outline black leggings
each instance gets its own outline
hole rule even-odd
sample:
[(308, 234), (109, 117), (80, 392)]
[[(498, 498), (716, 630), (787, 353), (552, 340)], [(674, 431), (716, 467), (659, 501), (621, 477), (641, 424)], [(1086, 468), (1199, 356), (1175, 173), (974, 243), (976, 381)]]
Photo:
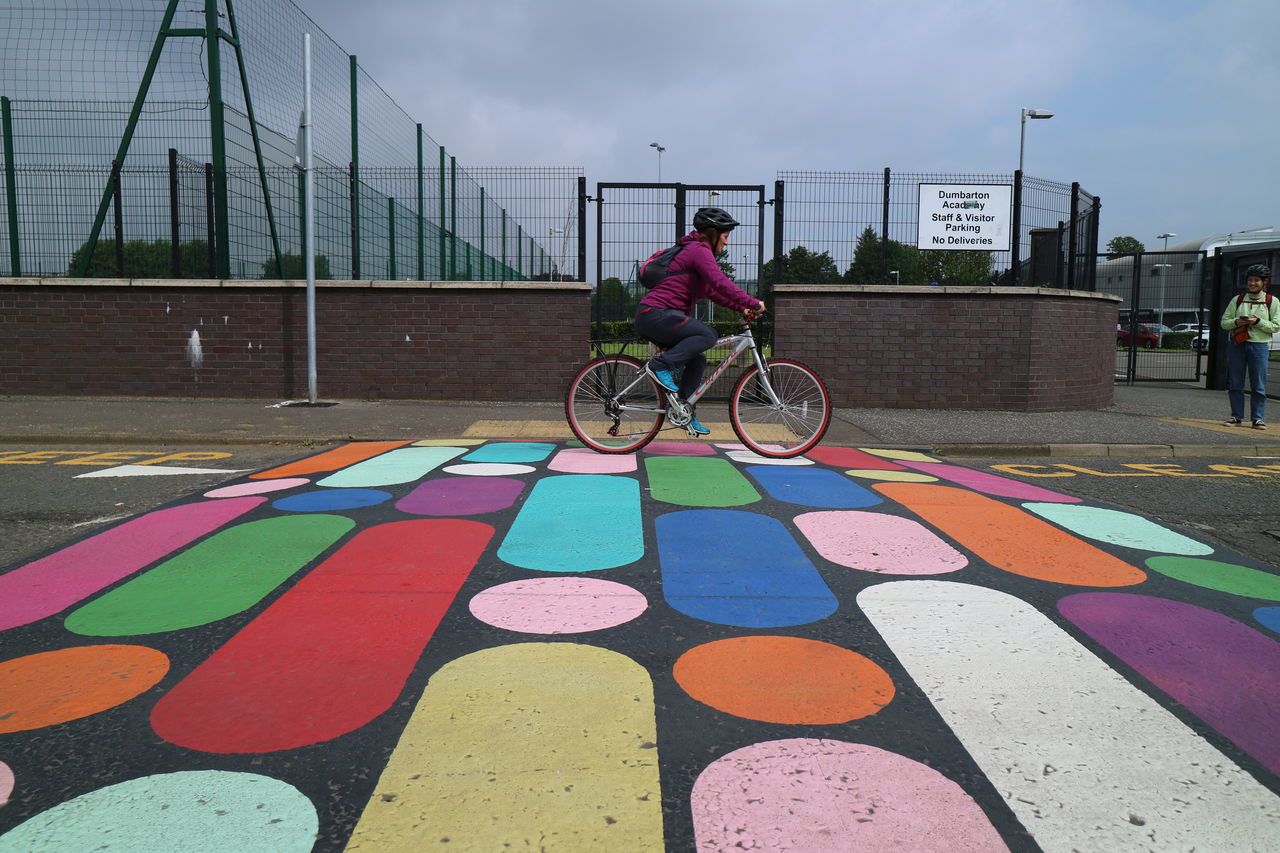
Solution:
[(718, 333), (709, 326), (677, 309), (669, 309), (640, 305), (633, 325), (640, 335), (667, 349), (652, 360), (651, 365), (656, 369), (667, 369), (675, 372), (684, 369), (679, 382), (681, 398), (686, 399), (698, 388), (707, 364), (704, 352), (716, 344)]

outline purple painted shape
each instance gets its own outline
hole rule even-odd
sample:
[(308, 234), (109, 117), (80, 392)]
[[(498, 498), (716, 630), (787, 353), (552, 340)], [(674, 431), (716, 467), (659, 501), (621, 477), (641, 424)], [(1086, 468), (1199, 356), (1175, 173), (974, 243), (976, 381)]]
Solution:
[(1060, 503), (1081, 503), (1082, 499), (1052, 491), (1033, 485), (961, 466), (940, 463), (897, 460), (901, 465), (971, 489), (986, 495), (1026, 500)]
[(1071, 595), (1059, 601), (1059, 610), (1067, 619), (1274, 773), (1280, 772), (1280, 644), (1255, 629), (1219, 613), (1185, 603), (1137, 594), (1101, 592)]
[(428, 516), (455, 517), (495, 512), (512, 506), (524, 487), (524, 481), (509, 478), (460, 476), (435, 479), (423, 483), (396, 504), (397, 509), (408, 514)]
[(692, 442), (658, 441), (652, 441), (642, 449), (647, 453), (656, 455), (679, 456), (717, 456), (715, 449), (707, 444)]
[(241, 497), (186, 504), (154, 511), (130, 520), (41, 558), (0, 575), (0, 631), (27, 624), (57, 613), (221, 527), (265, 502), (265, 497)]

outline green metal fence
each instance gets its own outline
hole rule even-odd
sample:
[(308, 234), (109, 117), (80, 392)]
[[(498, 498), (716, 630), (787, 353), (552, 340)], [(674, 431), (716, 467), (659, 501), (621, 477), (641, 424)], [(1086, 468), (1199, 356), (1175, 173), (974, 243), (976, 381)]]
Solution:
[[(4, 99), (3, 171), (0, 175), (0, 275), (106, 274), (99, 257), (121, 255), (114, 267), (151, 267), (136, 244), (168, 241), (173, 274), (186, 273), (196, 234), (217, 277), (286, 275), (301, 252), (300, 178), (294, 167), (296, 126), (303, 98), (303, 35), (312, 35), (313, 144), (316, 166), (316, 247), (333, 277), (424, 279), (580, 278), (577, 169), (465, 169), (291, 0), (50, 0), (8, 0), (0, 5), (0, 94)], [(170, 148), (179, 152), (179, 169), (170, 164)]]

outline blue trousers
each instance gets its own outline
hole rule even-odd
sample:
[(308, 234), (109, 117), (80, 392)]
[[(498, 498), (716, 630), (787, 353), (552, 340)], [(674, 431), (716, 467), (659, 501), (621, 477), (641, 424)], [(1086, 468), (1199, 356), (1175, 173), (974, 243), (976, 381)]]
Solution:
[(1244, 420), (1244, 384), (1247, 371), (1251, 392), (1251, 421), (1263, 420), (1265, 411), (1267, 370), (1269, 355), (1267, 343), (1249, 343), (1238, 345), (1228, 341), (1227, 350), (1228, 393), (1232, 417)]
[(683, 371), (679, 381), (680, 398), (687, 399), (699, 387), (707, 362), (704, 352), (715, 345), (718, 335), (714, 329), (676, 309), (666, 309), (640, 305), (633, 326), (640, 335), (667, 349), (660, 355), (654, 357), (652, 363), (655, 368), (662, 368), (676, 372)]

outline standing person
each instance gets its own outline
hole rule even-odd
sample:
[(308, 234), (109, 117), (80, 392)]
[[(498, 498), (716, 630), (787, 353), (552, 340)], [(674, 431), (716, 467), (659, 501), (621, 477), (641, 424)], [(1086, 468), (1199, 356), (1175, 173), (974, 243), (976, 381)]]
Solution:
[[(1219, 326), (1230, 333), (1227, 345), (1228, 391), (1231, 413), (1226, 425), (1241, 425), (1244, 413), (1244, 382), (1247, 371), (1251, 392), (1251, 417), (1253, 429), (1265, 430), (1266, 384), (1270, 342), (1274, 333), (1280, 330), (1280, 302), (1265, 292), (1271, 276), (1269, 265), (1253, 264), (1246, 271), (1246, 292), (1230, 299)], [(1244, 339), (1237, 343), (1237, 336)]]
[[(721, 269), (716, 259), (725, 250), (732, 229), (740, 224), (723, 209), (707, 207), (699, 209), (693, 219), (693, 230), (678, 241), (683, 248), (670, 263), (667, 276), (640, 301), (634, 323), (635, 330), (642, 336), (667, 349), (649, 361), (646, 370), (663, 388), (685, 399), (697, 389), (706, 366), (705, 351), (716, 343), (718, 336), (715, 330), (692, 316), (694, 303), (707, 297), (719, 304), (740, 312), (747, 320), (754, 320), (765, 312), (765, 304), (742, 291)], [(701, 423), (695, 414), (689, 425), (691, 434), (706, 435), (711, 431)], [(684, 368), (677, 383), (676, 374)]]

